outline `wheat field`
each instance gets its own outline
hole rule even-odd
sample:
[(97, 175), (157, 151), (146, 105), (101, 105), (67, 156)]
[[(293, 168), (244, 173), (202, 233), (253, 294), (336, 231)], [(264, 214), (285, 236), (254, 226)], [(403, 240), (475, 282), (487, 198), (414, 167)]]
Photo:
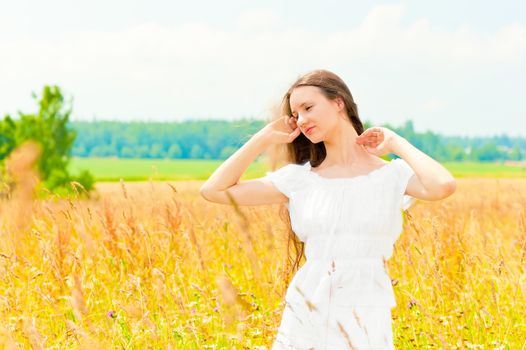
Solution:
[[(86, 199), (79, 195), (68, 199), (55, 197), (35, 200), (23, 185), (0, 203), (0, 276), (0, 343), (8, 349), (270, 349), (284, 306), (283, 297), (291, 277), (287, 273), (286, 226), (279, 216), (280, 205), (239, 207), (210, 203), (199, 197), (200, 180), (180, 182), (99, 183), (96, 196)], [(526, 250), (526, 179), (461, 178), (454, 196), (439, 202), (418, 201), (406, 214), (404, 229), (387, 264), (398, 305), (392, 309), (394, 338), (397, 349), (526, 349), (526, 276), (524, 265)]]

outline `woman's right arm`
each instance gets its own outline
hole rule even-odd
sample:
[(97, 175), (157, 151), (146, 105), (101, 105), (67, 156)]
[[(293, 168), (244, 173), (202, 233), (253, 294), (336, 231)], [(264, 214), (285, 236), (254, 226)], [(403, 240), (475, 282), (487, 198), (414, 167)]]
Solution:
[(258, 205), (280, 203), (285, 202), (289, 199), (273, 185), (269, 180), (261, 178), (250, 180), (239, 181), (241, 176), (255, 159), (272, 144), (277, 143), (291, 142), (301, 133), (299, 128), (294, 129), (289, 125), (290, 121), (288, 116), (284, 116), (268, 124), (251, 137), (247, 142), (219, 166), (200, 188), (200, 193), (203, 198), (211, 202), (223, 204), (232, 204), (228, 194), (230, 194), (235, 202), (239, 205)]

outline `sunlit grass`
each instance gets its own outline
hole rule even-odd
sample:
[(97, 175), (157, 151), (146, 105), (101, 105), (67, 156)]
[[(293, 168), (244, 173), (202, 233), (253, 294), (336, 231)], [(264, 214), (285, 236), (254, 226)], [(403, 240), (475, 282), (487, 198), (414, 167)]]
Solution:
[[(198, 195), (199, 181), (181, 182), (104, 183), (98, 185), (99, 197), (86, 200), (62, 200), (58, 198), (33, 202), (16, 195), (1, 202), (0, 238), (0, 342), (8, 348), (62, 349), (75, 348), (96, 349), (268, 349), (274, 339), (284, 306), (283, 299), (290, 277), (284, 274), (286, 266), (286, 226), (278, 217), (278, 206), (242, 207), (238, 211), (233, 207), (206, 202)], [(408, 211), (403, 232), (388, 263), (398, 304), (393, 310), (395, 344), (398, 349), (524, 349), (526, 336), (526, 275), (524, 269), (526, 250), (525, 179), (482, 179), (460, 178), (455, 195), (441, 202), (418, 202)]]

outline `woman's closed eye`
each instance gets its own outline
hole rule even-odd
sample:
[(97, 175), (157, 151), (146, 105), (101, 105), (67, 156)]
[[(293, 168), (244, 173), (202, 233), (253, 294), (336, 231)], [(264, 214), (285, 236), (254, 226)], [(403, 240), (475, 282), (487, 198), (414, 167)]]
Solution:
[[(307, 111), (308, 111), (314, 106), (309, 106), (304, 109)], [(296, 119), (299, 117), (295, 114), (292, 114), (291, 117)]]

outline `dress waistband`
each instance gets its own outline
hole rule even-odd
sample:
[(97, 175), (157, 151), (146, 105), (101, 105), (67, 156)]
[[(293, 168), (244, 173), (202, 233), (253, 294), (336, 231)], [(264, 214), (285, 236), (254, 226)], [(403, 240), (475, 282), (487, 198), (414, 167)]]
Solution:
[(392, 254), (393, 248), (393, 241), (391, 237), (358, 237), (351, 235), (321, 237), (317, 237), (313, 239), (308, 239), (305, 246), (305, 255), (307, 260), (335, 261), (354, 262), (358, 263), (361, 262), (371, 263), (375, 261), (382, 263), (384, 259), (388, 260)]
[(318, 263), (329, 264), (333, 262), (346, 265), (353, 264), (364, 264), (369, 265), (373, 264), (382, 265), (384, 264), (384, 259), (381, 255), (380, 257), (349, 257), (345, 258), (339, 257), (330, 257), (326, 258), (316, 257), (307, 257), (306, 262)]

